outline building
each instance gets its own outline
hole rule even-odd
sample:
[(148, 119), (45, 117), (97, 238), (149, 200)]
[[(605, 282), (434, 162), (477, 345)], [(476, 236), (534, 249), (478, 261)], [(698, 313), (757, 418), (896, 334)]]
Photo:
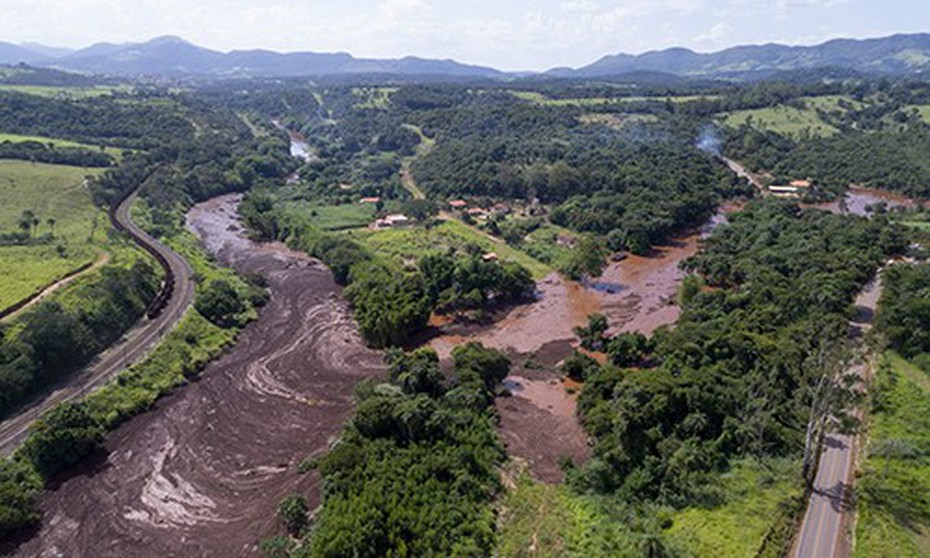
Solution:
[(768, 191), (775, 197), (790, 198), (794, 198), (799, 197), (799, 188), (795, 186), (772, 185), (768, 187)]
[(449, 206), (453, 209), (462, 209), (466, 208), (468, 204), (466, 201), (462, 200), (451, 200), (453, 201), (449, 201)]
[(499, 258), (497, 254), (493, 252), (490, 252), (483, 255), (482, 258), (485, 262), (493, 262), (498, 260)]
[(360, 203), (363, 204), (376, 204), (380, 202), (382, 198), (378, 197), (363, 197), (365, 198), (361, 198)]
[(808, 180), (793, 180), (788, 184), (792, 187), (803, 189), (809, 189), (811, 186), (811, 182)]
[(400, 214), (393, 214), (377, 220), (373, 223), (372, 228), (380, 230), (382, 229), (401, 228), (411, 225), (411, 221), (407, 216)]

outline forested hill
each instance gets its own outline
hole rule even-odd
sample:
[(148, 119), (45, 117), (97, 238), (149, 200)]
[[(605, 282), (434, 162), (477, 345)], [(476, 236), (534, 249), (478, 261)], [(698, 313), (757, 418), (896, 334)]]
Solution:
[[(335, 53), (300, 52), (282, 53), (257, 49), (220, 52), (192, 44), (177, 37), (165, 36), (142, 42), (121, 44), (99, 43), (73, 52), (34, 45), (18, 45), (0, 42), (0, 64), (28, 63), (78, 72), (113, 75), (210, 76), (214, 77), (285, 76), (338, 76), (389, 75), (400, 78), (482, 78), (511, 79), (525, 74), (511, 74), (492, 68), (465, 64), (452, 60), (427, 59), (410, 56), (398, 59), (362, 59), (343, 52)], [(828, 68), (839, 75), (864, 74), (924, 76), (930, 68), (930, 34), (903, 34), (871, 39), (838, 39), (814, 46), (790, 46), (777, 44), (743, 45), (712, 53), (700, 53), (680, 47), (634, 55), (622, 53), (608, 56), (581, 68), (556, 68), (542, 75), (553, 77), (586, 79), (623, 76), (666, 75), (665, 80), (678, 76), (709, 78), (762, 78), (785, 73)]]
[(691, 76), (741, 77), (815, 68), (843, 68), (872, 74), (923, 75), (930, 69), (930, 34), (914, 34), (862, 40), (839, 39), (812, 46), (790, 46), (775, 44), (739, 46), (712, 53), (699, 53), (683, 48), (674, 48), (637, 55), (621, 54), (607, 56), (588, 66), (575, 70), (554, 70), (552, 74), (563, 77), (591, 78), (612, 76), (641, 71), (649, 71)]

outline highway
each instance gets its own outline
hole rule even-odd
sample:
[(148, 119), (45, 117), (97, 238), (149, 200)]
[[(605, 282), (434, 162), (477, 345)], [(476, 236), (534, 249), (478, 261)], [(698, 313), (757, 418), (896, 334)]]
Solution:
[[(793, 554), (796, 558), (827, 558), (844, 557), (849, 554), (846, 533), (846, 527), (852, 511), (850, 506), (853, 488), (855, 458), (858, 440), (856, 436), (828, 433), (825, 439), (812, 492)], [(879, 279), (871, 283), (861, 292), (856, 301), (857, 317), (850, 323), (852, 336), (859, 339), (870, 326), (880, 293)], [(850, 370), (864, 379), (868, 373), (868, 367), (864, 364), (856, 364)]]
[(111, 214), (115, 226), (130, 232), (136, 242), (147, 251), (160, 255), (163, 267), (167, 264), (166, 277), (174, 277), (173, 286), (169, 280), (163, 288), (163, 292), (170, 295), (162, 309), (152, 318), (144, 317), (115, 345), (99, 355), (87, 366), (71, 375), (65, 382), (56, 386), (54, 390), (35, 398), (0, 424), (0, 456), (8, 456), (25, 440), (32, 422), (57, 404), (75, 400), (101, 386), (130, 365), (140, 360), (169, 332), (177, 325), (193, 301), (195, 289), (192, 269), (187, 261), (133, 223), (130, 214), (130, 209), (138, 194), (134, 192), (121, 202)]

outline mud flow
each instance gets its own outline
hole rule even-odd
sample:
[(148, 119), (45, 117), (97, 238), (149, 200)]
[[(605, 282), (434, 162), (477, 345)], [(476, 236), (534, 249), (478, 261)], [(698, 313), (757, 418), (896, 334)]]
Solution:
[(299, 475), (295, 467), (302, 458), (325, 451), (351, 414), (353, 388), (362, 378), (383, 374), (380, 354), (365, 348), (330, 272), (317, 261), (279, 245), (258, 245), (245, 238), (236, 217), (237, 197), (224, 196), (194, 207), (187, 222), (218, 259), (243, 272), (260, 273), (268, 277), (272, 297), (257, 321), (246, 328), (236, 345), (224, 356), (209, 365), (200, 379), (157, 403), (156, 408), (124, 424), (106, 438), (107, 455), (42, 496), (39, 503), (45, 519), (38, 535), (18, 547), (18, 556), (166, 557), (257, 555), (256, 542), (280, 531), (275, 508), (284, 495), (296, 491), (307, 495), (312, 509), (320, 504), (320, 477), (315, 473)]
[(726, 205), (699, 229), (675, 239), (646, 256), (631, 256), (620, 262), (613, 262), (597, 280), (583, 284), (565, 279), (554, 272), (538, 284), (538, 299), (533, 303), (515, 308), (495, 324), (466, 332), (438, 336), (429, 343), (445, 359), (456, 345), (470, 341), (478, 341), (512, 355), (515, 370), (506, 383), (512, 397), (499, 399), (497, 406), (501, 421), (501, 435), (511, 454), (527, 461), (533, 475), (544, 482), (559, 482), (564, 478), (558, 463), (563, 456), (571, 456), (576, 463), (584, 462), (588, 454), (587, 438), (575, 413), (578, 386), (566, 386), (557, 372), (557, 364), (570, 354), (576, 341), (572, 328), (585, 325), (590, 314), (599, 313), (606, 315), (611, 326), (611, 333), (636, 331), (649, 334), (661, 326), (674, 324), (681, 313), (676, 303), (678, 285), (685, 274), (680, 268), (681, 262), (698, 251), (701, 238), (705, 237), (719, 224), (726, 222), (726, 213), (738, 210), (739, 205)]

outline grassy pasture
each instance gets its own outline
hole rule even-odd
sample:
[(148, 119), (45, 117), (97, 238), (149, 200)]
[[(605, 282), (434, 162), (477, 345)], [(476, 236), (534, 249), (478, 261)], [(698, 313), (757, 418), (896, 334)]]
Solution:
[[(81, 148), (95, 150), (99, 150), (100, 146), (82, 143), (66, 140), (42, 136), (35, 136), (4, 133), (0, 133), (0, 143), (7, 141), (14, 143), (18, 143), (32, 141), (48, 144), (52, 144), (56, 147), (62, 148), (71, 147)], [(118, 159), (122, 156), (123, 149), (112, 147), (104, 147), (103, 151), (112, 156)]]
[(805, 108), (798, 108), (784, 105), (759, 109), (742, 110), (720, 115), (722, 123), (727, 126), (738, 127), (750, 121), (757, 129), (773, 131), (780, 134), (797, 136), (806, 131), (816, 136), (827, 136), (835, 134), (839, 131), (820, 117), (818, 111), (833, 112), (850, 110), (842, 105), (854, 108), (861, 108), (863, 104), (850, 98), (836, 95), (801, 98)]
[(511, 90), (511, 94), (520, 99), (545, 106), (593, 106), (629, 102), (664, 102), (683, 103), (703, 99), (714, 99), (720, 97), (715, 95), (702, 96), (696, 95), (662, 96), (629, 96), (605, 97), (559, 98), (550, 98), (540, 92)]
[(345, 233), (374, 253), (392, 259), (401, 265), (407, 262), (414, 261), (425, 255), (443, 253), (450, 248), (460, 249), (470, 244), (478, 245), (484, 251), (497, 253), (501, 259), (515, 261), (527, 267), (537, 281), (552, 272), (552, 268), (534, 259), (528, 255), (507, 245), (502, 241), (485, 235), (458, 221), (444, 221), (429, 229), (422, 227), (378, 231), (366, 230), (352, 230)]
[(360, 101), (356, 104), (356, 108), (385, 109), (391, 105), (390, 96), (399, 89), (395, 87), (365, 87), (363, 88), (355, 88), (351, 91)]
[[(32, 210), (40, 221), (35, 232), (40, 236), (52, 230), (48, 222), (49, 217), (55, 219), (54, 231), (55, 239), (52, 243), (27, 246), (0, 246), (0, 308), (4, 308), (28, 296), (37, 290), (97, 258), (106, 242), (107, 219), (105, 213), (94, 206), (84, 180), (86, 175), (96, 172), (74, 167), (16, 161), (0, 160), (0, 230), (5, 233), (19, 232), (18, 223), (23, 210)], [(64, 246), (64, 256), (58, 253), (57, 245)]]
[(366, 227), (375, 219), (375, 209), (374, 204), (365, 204), (357, 203), (338, 205), (327, 205), (304, 201), (283, 202), (281, 206), (289, 222), (301, 225), (309, 225), (323, 230), (334, 231)]
[(930, 555), (930, 412), (930, 375), (893, 352), (882, 356), (877, 373), (877, 393), (869, 428), (869, 439), (862, 468), (863, 472), (857, 488), (859, 518), (856, 527), (854, 557), (914, 557)]
[(17, 85), (1, 84), (0, 91), (11, 91), (46, 97), (58, 97), (78, 99), (110, 95), (116, 92), (128, 92), (132, 90), (132, 86), (106, 86), (102, 85), (87, 87), (48, 86), (32, 85)]

